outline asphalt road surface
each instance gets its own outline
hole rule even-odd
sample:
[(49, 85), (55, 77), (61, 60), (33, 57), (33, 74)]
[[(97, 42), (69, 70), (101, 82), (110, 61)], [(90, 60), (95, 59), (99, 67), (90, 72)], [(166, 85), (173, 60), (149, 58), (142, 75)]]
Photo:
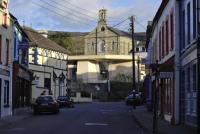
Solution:
[(126, 106), (124, 102), (94, 102), (92, 103), (76, 104), (74, 108), (62, 108), (59, 114), (53, 115), (55, 114), (44, 114), (35, 116), (31, 115), (31, 116), (18, 122), (18, 123), (10, 125), (0, 129), (0, 134), (142, 134), (146, 133), (140, 127), (134, 119), (132, 112), (133, 108)]

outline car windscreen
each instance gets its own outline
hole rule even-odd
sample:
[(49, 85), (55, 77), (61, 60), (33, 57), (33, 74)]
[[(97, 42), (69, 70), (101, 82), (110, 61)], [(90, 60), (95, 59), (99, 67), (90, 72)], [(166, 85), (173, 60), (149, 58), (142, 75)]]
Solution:
[(44, 103), (53, 102), (55, 100), (50, 96), (42, 96), (44, 97), (40, 97), (35, 101), (39, 103)]

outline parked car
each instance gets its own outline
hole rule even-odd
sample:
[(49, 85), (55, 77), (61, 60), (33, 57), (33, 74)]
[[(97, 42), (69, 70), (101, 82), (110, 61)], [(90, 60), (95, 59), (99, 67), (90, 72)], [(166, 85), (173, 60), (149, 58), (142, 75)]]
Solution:
[(44, 112), (51, 112), (57, 114), (55, 113), (59, 113), (59, 104), (55, 99), (53, 96), (49, 95), (43, 95), (38, 97), (33, 105), (33, 112), (34, 114), (38, 114)]
[(142, 99), (140, 94), (135, 92), (132, 93), (125, 98), (126, 105), (131, 105), (131, 106), (135, 105), (136, 106), (142, 104)]
[(70, 96), (59, 96), (57, 99), (58, 104), (59, 102), (60, 107), (74, 107), (74, 103), (72, 99), (71, 100)]

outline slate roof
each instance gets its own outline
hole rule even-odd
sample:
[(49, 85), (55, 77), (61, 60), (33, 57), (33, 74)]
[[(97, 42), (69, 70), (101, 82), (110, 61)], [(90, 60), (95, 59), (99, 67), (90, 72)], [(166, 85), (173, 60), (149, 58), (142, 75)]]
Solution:
[(130, 37), (131, 39), (131, 34), (127, 32), (120, 30), (116, 28), (111, 27), (107, 27), (107, 28), (118, 35), (123, 36)]
[[(107, 27), (107, 28), (118, 35), (127, 37), (132, 38), (131, 34), (127, 32), (120, 30), (116, 28), (111, 27)], [(136, 40), (144, 40), (145, 42), (146, 38), (146, 33), (144, 32), (138, 32), (134, 34), (135, 41)]]
[(43, 36), (36, 31), (30, 28), (26, 27), (22, 29), (24, 30), (24, 31), (27, 35), (30, 40), (30, 46), (38, 46), (38, 47), (47, 49), (60, 52), (63, 53), (68, 54), (69, 52), (64, 48), (53, 41)]

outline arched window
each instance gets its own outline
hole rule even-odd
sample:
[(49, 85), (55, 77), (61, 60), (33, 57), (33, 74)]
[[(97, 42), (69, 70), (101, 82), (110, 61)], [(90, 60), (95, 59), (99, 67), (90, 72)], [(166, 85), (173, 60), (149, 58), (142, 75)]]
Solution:
[(103, 53), (105, 52), (105, 46), (106, 48), (105, 40), (100, 40), (98, 43), (98, 52)]
[(113, 40), (112, 45), (112, 51), (114, 51), (115, 47), (115, 42)]
[(105, 46), (106, 48), (105, 44), (105, 40), (102, 40), (101, 47), (101, 52), (105, 52)]
[(92, 41), (91, 51), (94, 53), (94, 43)]
[(105, 27), (102, 26), (101, 29), (102, 32), (105, 31)]

